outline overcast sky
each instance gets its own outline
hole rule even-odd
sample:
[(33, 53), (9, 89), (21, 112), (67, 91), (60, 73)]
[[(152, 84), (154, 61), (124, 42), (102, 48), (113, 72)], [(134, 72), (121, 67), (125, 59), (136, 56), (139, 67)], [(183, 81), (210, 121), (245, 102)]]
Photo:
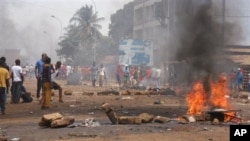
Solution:
[[(86, 5), (92, 5), (94, 9), (98, 12), (98, 17), (103, 17), (106, 19), (99, 23), (102, 27), (101, 31), (103, 35), (108, 35), (108, 26), (110, 23), (110, 16), (118, 10), (123, 8), (123, 6), (134, 0), (0, 0), (0, 12), (2, 11), (4, 13), (0, 14), (1, 18), (0, 24), (6, 21), (15, 27), (9, 27), (9, 29), (3, 29), (4, 34), (1, 36), (9, 35), (8, 33), (11, 29), (16, 30), (16, 33), (19, 33), (17, 37), (12, 36), (6, 38), (16, 38), (17, 40), (21, 40), (21, 44), (19, 42), (14, 45), (14, 43), (10, 45), (2, 45), (1, 48), (6, 48), (21, 49), (21, 54), (26, 55), (28, 54), (32, 60), (35, 58), (40, 58), (41, 52), (47, 52), (54, 61), (56, 57), (55, 49), (59, 48), (58, 43), (60, 35), (64, 33), (63, 29), (69, 25), (69, 21), (73, 16), (77, 10)], [(53, 14), (57, 19), (51, 17)], [(14, 31), (12, 35), (16, 35)], [(5, 39), (3, 36), (2, 38), (4, 41)]]
[(110, 22), (110, 15), (113, 14), (119, 9), (123, 8), (123, 6), (133, 0), (9, 0), (13, 5), (10, 9), (10, 13), (11, 17), (15, 22), (18, 28), (22, 28), (28, 24), (37, 22), (41, 21), (41, 18), (46, 21), (51, 22), (49, 23), (54, 24), (60, 28), (60, 23), (51, 18), (51, 14), (58, 18), (62, 22), (62, 26), (65, 27), (68, 25), (69, 20), (73, 15), (76, 11), (86, 4), (91, 5), (92, 5), (94, 9), (98, 12), (98, 16), (100, 17), (104, 17), (105, 19), (104, 21), (100, 23), (102, 26), (101, 32), (105, 35), (109, 34), (108, 33), (108, 25)]

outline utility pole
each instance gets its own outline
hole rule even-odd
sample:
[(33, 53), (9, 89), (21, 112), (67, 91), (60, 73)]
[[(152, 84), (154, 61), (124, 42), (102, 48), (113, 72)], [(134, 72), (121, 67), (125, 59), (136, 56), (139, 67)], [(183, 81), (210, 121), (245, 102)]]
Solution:
[(226, 4), (225, 0), (223, 0), (222, 7), (222, 46), (224, 49), (225, 45), (225, 8)]
[[(94, 37), (93, 50), (93, 58), (94, 56), (93, 60), (95, 63), (96, 59), (96, 32), (94, 29)], [(94, 0), (92, 0), (92, 1), (94, 5), (94, 14), (96, 14), (96, 4)], [(95, 24), (95, 23), (94, 22), (94, 24)]]

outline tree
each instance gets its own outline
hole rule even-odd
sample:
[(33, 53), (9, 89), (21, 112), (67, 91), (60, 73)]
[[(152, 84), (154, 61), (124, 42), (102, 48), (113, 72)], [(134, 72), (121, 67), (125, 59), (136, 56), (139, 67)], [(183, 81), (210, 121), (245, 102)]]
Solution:
[(102, 35), (99, 30), (101, 29), (101, 25), (97, 24), (101, 21), (105, 19), (103, 18), (98, 18), (97, 14), (99, 13), (95, 12), (94, 14), (92, 6), (85, 5), (85, 6), (78, 10), (70, 20), (70, 24), (71, 23), (76, 26), (76, 27), (78, 31), (77, 35), (79, 35), (81, 40), (80, 44), (83, 45), (83, 41), (87, 41), (90, 45), (93, 45), (94, 42), (101, 39)]
[(123, 9), (118, 10), (115, 14), (111, 15), (111, 23), (109, 26), (110, 31), (109, 32), (109, 36), (113, 39), (115, 44), (118, 45), (119, 41), (120, 40), (124, 38), (132, 38), (133, 36), (133, 27), (134, 9), (134, 2), (129, 2), (131, 3), (126, 4)]
[(66, 32), (59, 44), (62, 48), (56, 51), (58, 55), (63, 57), (67, 60), (72, 60), (74, 64), (78, 64), (79, 65), (83, 63), (88, 63), (94, 61), (90, 59), (93, 55), (93, 45), (98, 43), (101, 38), (102, 38), (102, 34), (100, 33), (99, 29), (101, 29), (101, 25), (99, 25), (99, 22), (103, 20), (105, 18), (98, 18), (97, 14), (99, 13), (95, 12), (94, 14), (92, 6), (85, 5), (76, 12), (70, 20), (70, 25), (66, 28)]

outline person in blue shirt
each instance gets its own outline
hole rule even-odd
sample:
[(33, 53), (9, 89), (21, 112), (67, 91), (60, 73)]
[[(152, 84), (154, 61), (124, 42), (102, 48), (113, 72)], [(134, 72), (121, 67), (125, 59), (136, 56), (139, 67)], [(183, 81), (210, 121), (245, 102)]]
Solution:
[(239, 67), (235, 75), (235, 82), (236, 92), (238, 92), (244, 88), (242, 88), (243, 84), (243, 74), (240, 68)]
[(36, 96), (39, 101), (40, 96), (40, 92), (42, 87), (42, 73), (44, 61), (47, 56), (48, 55), (44, 53), (41, 55), (41, 59), (38, 60), (35, 65), (35, 76), (37, 80), (37, 87)]

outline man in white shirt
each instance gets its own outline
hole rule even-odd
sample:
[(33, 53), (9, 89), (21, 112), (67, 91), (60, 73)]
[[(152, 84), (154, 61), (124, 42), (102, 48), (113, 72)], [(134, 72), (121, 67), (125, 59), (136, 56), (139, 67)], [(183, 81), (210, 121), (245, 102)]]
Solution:
[(66, 67), (66, 76), (68, 77), (72, 70), (72, 67), (68, 64)]
[(99, 75), (99, 86), (102, 87), (103, 85), (103, 83), (105, 79), (106, 74), (105, 69), (103, 66), (103, 64), (101, 64), (99, 71), (98, 69)]
[(57, 83), (55, 82), (55, 78), (59, 76), (59, 73), (61, 73), (60, 69), (61, 67), (61, 61), (57, 61), (55, 67), (55, 72), (51, 74), (53, 75), (51, 75), (52, 81), (52, 89), (60, 91), (59, 92), (59, 102), (63, 102), (62, 97), (62, 90), (61, 86)]
[(14, 105), (15, 104), (19, 103), (21, 94), (24, 88), (23, 85), (24, 78), (23, 73), (22, 67), (20, 65), (21, 63), (19, 59), (17, 59), (15, 60), (15, 64), (16, 65), (12, 66), (11, 71), (12, 84), (11, 89), (11, 96), (12, 94), (11, 101)]

